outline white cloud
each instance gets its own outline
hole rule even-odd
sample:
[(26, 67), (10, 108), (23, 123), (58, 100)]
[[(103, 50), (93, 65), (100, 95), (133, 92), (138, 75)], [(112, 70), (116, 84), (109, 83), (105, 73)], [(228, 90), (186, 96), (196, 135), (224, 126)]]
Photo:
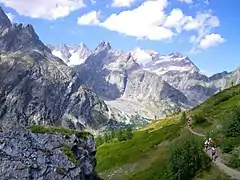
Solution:
[[(78, 18), (78, 23), (84, 25), (97, 25), (105, 28), (109, 30), (117, 32), (124, 35), (135, 37), (138, 39), (159, 40), (157, 41), (166, 40), (170, 40), (174, 36), (180, 35), (183, 31), (188, 32), (190, 38), (189, 42), (193, 44), (192, 52), (198, 52), (208, 45), (200, 45), (200, 43), (204, 42), (206, 37), (213, 32), (214, 29), (220, 26), (220, 22), (218, 17), (214, 16), (211, 11), (203, 12), (197, 12), (195, 17), (191, 16), (187, 16), (181, 9), (177, 8), (171, 10), (168, 15), (165, 10), (168, 4), (168, 0), (147, 0), (134, 9), (128, 10), (123, 11), (117, 14), (112, 14), (103, 21), (99, 21), (99, 14), (95, 11), (90, 12)], [(210, 47), (217, 45), (217, 43), (211, 43)]]
[(58, 18), (68, 16), (71, 12), (81, 8), (85, 6), (83, 0), (40, 0), (42, 1), (36, 0), (0, 0), (0, 4), (1, 3), (7, 7), (9, 7), (15, 9), (18, 13), (18, 14), (34, 18), (41, 18), (45, 19), (54, 20)]
[(79, 25), (96, 25), (100, 23), (99, 18), (98, 20), (100, 13), (96, 11), (92, 11), (92, 12), (87, 13), (80, 17), (78, 17), (77, 21)]
[(183, 3), (185, 3), (189, 4), (193, 3), (193, 0), (177, 0)]
[[(183, 27), (184, 30), (189, 31), (193, 31), (197, 32), (197, 34), (190, 37), (190, 42), (193, 43), (193, 47), (191, 51), (191, 53), (199, 52), (200, 42), (209, 34), (216, 28), (220, 26), (220, 22), (218, 18), (219, 17), (214, 16), (209, 10), (209, 12), (199, 13), (198, 12), (195, 18), (194, 18), (190, 16), (185, 17), (185, 19), (187, 19), (185, 24)], [(202, 47), (201, 49), (203, 49)]]
[(220, 36), (222, 35), (212, 33), (212, 34), (207, 35), (201, 40), (199, 45), (201, 49), (207, 49), (211, 47), (216, 46), (226, 41), (225, 40), (225, 39)]
[(198, 31), (202, 29), (209, 29), (213, 28), (218, 27), (220, 26), (220, 22), (218, 18), (215, 16), (210, 13), (212, 12), (207, 12), (205, 13), (198, 13), (195, 18), (193, 18), (190, 16), (188, 16), (188, 21), (184, 27), (185, 30), (196, 30)]
[(181, 9), (173, 9), (170, 14), (169, 17), (168, 15), (164, 24), (165, 27), (171, 28), (175, 28), (179, 34), (182, 30), (182, 26), (188, 21), (188, 17), (184, 15)]
[(15, 16), (11, 13), (6, 13), (7, 16), (11, 22), (15, 22), (14, 21)]
[(129, 7), (137, 0), (113, 0), (112, 7)]
[(138, 39), (142, 39), (144, 38), (152, 40), (160, 40), (167, 39), (171, 38), (174, 34), (171, 30), (160, 25), (164, 24), (165, 18), (164, 10), (167, 5), (167, 0), (160, 0), (150, 1), (150, 0), (143, 3), (139, 6), (136, 8), (132, 10), (122, 11), (121, 13), (117, 14), (113, 14), (111, 15), (103, 22), (100, 25), (112, 31), (114, 31), (130, 36), (137, 37)]

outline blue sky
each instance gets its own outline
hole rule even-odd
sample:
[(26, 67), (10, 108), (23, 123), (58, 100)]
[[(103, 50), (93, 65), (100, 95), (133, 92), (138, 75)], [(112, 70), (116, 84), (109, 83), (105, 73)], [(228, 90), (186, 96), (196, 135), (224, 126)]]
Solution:
[(1, 6), (13, 22), (18, 22), (29, 23), (33, 25), (41, 40), (47, 44), (68, 44), (72, 45), (84, 42), (89, 48), (93, 49), (102, 41), (109, 41), (113, 47), (119, 50), (129, 51), (137, 47), (145, 49), (152, 49), (163, 54), (174, 52), (179, 52), (190, 57), (191, 60), (203, 71), (209, 74), (220, 72), (225, 70), (230, 71), (236, 69), (240, 64), (240, 59), (238, 53), (240, 41), (240, 13), (239, 9), (240, 5), (240, 0), (158, 0), (83, 0), (33, 0), (29, 1), (25, 0), (0, 0)]

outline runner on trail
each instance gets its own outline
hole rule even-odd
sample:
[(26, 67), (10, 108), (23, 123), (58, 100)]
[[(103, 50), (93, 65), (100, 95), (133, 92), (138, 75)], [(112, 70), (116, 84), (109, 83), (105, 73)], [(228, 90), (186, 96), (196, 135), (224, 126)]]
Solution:
[(209, 147), (213, 147), (214, 145), (214, 140), (211, 138), (209, 138)]
[(214, 147), (212, 147), (211, 151), (212, 149), (212, 158), (215, 162), (217, 156), (216, 155), (216, 148)]
[(207, 138), (204, 143), (205, 147), (206, 152), (208, 150), (209, 142)]

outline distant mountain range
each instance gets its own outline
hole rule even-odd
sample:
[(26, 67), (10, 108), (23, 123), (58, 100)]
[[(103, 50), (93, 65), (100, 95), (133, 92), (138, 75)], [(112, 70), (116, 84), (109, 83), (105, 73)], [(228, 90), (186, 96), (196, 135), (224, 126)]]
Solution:
[(189, 58), (178, 53), (172, 53), (168, 55), (164, 55), (151, 50), (145, 50), (137, 48), (130, 52), (119, 51), (115, 49), (107, 42), (102, 42), (93, 50), (89, 49), (82, 43), (75, 47), (71, 47), (67, 45), (51, 46), (44, 45), (31, 25), (12, 24), (3, 11), (0, 8), (0, 50), (1, 54), (0, 67), (0, 124), (3, 130), (19, 127), (19, 128), (37, 123), (59, 125), (75, 129), (87, 129), (93, 132), (103, 131), (107, 128), (114, 128), (128, 124), (132, 124), (136, 126), (140, 126), (152, 121), (156, 118), (160, 118), (183, 109), (194, 107), (220, 90), (240, 82), (240, 68), (232, 72), (224, 72), (208, 77), (200, 72), (200, 71)]
[[(139, 48), (134, 49), (129, 52), (119, 51), (111, 47), (110, 43), (106, 42), (101, 42), (94, 50), (90, 50), (83, 42), (75, 48), (71, 48), (66, 45), (62, 45), (55, 47), (51, 46), (52, 53), (61, 58), (69, 65), (74, 68), (85, 83), (95, 92), (104, 99), (107, 104), (124, 112), (127, 116), (137, 114), (148, 119), (154, 119), (155, 116), (162, 117), (170, 113), (195, 106), (202, 102), (220, 90), (229, 87), (232, 83), (236, 84), (240, 83), (240, 67), (232, 72), (222, 72), (209, 77), (204, 74), (200, 70), (188, 57), (176, 52), (166, 55), (150, 50), (146, 50)], [(65, 54), (73, 54), (67, 58), (63, 58)], [(71, 57), (79, 57), (79, 61)], [(78, 49), (78, 52), (72, 49)]]

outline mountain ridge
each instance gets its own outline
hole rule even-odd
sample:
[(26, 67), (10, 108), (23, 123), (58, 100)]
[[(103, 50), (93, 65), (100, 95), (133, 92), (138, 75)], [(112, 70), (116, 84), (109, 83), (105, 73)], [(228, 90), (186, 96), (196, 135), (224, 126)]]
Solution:
[[(73, 67), (83, 79), (83, 80), (90, 88), (104, 99), (109, 99), (111, 100), (110, 104), (114, 106), (114, 101), (116, 101), (114, 109), (117, 107), (121, 110), (128, 106), (131, 94), (130, 96), (123, 95), (129, 83), (130, 74), (140, 69), (149, 73), (150, 74), (155, 74), (160, 77), (160, 81), (168, 83), (172, 87), (176, 89), (182, 94), (188, 99), (185, 103), (178, 103), (178, 109), (194, 107), (208, 98), (220, 90), (229, 86), (222, 87), (221, 83), (227, 74), (225, 73), (209, 77), (203, 73), (201, 71), (187, 56), (184, 56), (177, 52), (175, 52), (165, 55), (152, 50), (145, 50), (138, 47), (128, 52), (120, 51), (113, 48), (109, 42), (103, 41), (102, 40), (87, 58), (79, 64)], [(140, 103), (144, 100), (139, 98), (142, 93), (139, 89), (144, 86), (137, 87), (135, 83), (135, 87), (131, 87), (136, 89), (137, 95), (135, 99)], [(162, 117), (163, 114), (159, 113), (156, 114), (156, 110), (153, 110), (152, 115), (144, 117), (152, 119), (156, 116)], [(150, 113), (137, 112), (134, 106), (138, 106), (131, 103), (133, 106), (129, 108), (143, 116)], [(144, 76), (140, 74), (134, 77), (138, 79), (139, 76)], [(147, 102), (151, 104), (151, 98), (149, 98)], [(125, 105), (119, 107), (120, 102)], [(158, 105), (152, 109), (162, 107)], [(238, 83), (237, 78), (233, 83)], [(144, 106), (145, 110), (149, 108)], [(104, 102), (108, 104), (108, 100)], [(128, 112), (128, 110), (124, 110), (124, 112)], [(126, 101), (126, 106), (124, 102), (124, 101)], [(148, 92), (149, 88), (145, 93)]]

